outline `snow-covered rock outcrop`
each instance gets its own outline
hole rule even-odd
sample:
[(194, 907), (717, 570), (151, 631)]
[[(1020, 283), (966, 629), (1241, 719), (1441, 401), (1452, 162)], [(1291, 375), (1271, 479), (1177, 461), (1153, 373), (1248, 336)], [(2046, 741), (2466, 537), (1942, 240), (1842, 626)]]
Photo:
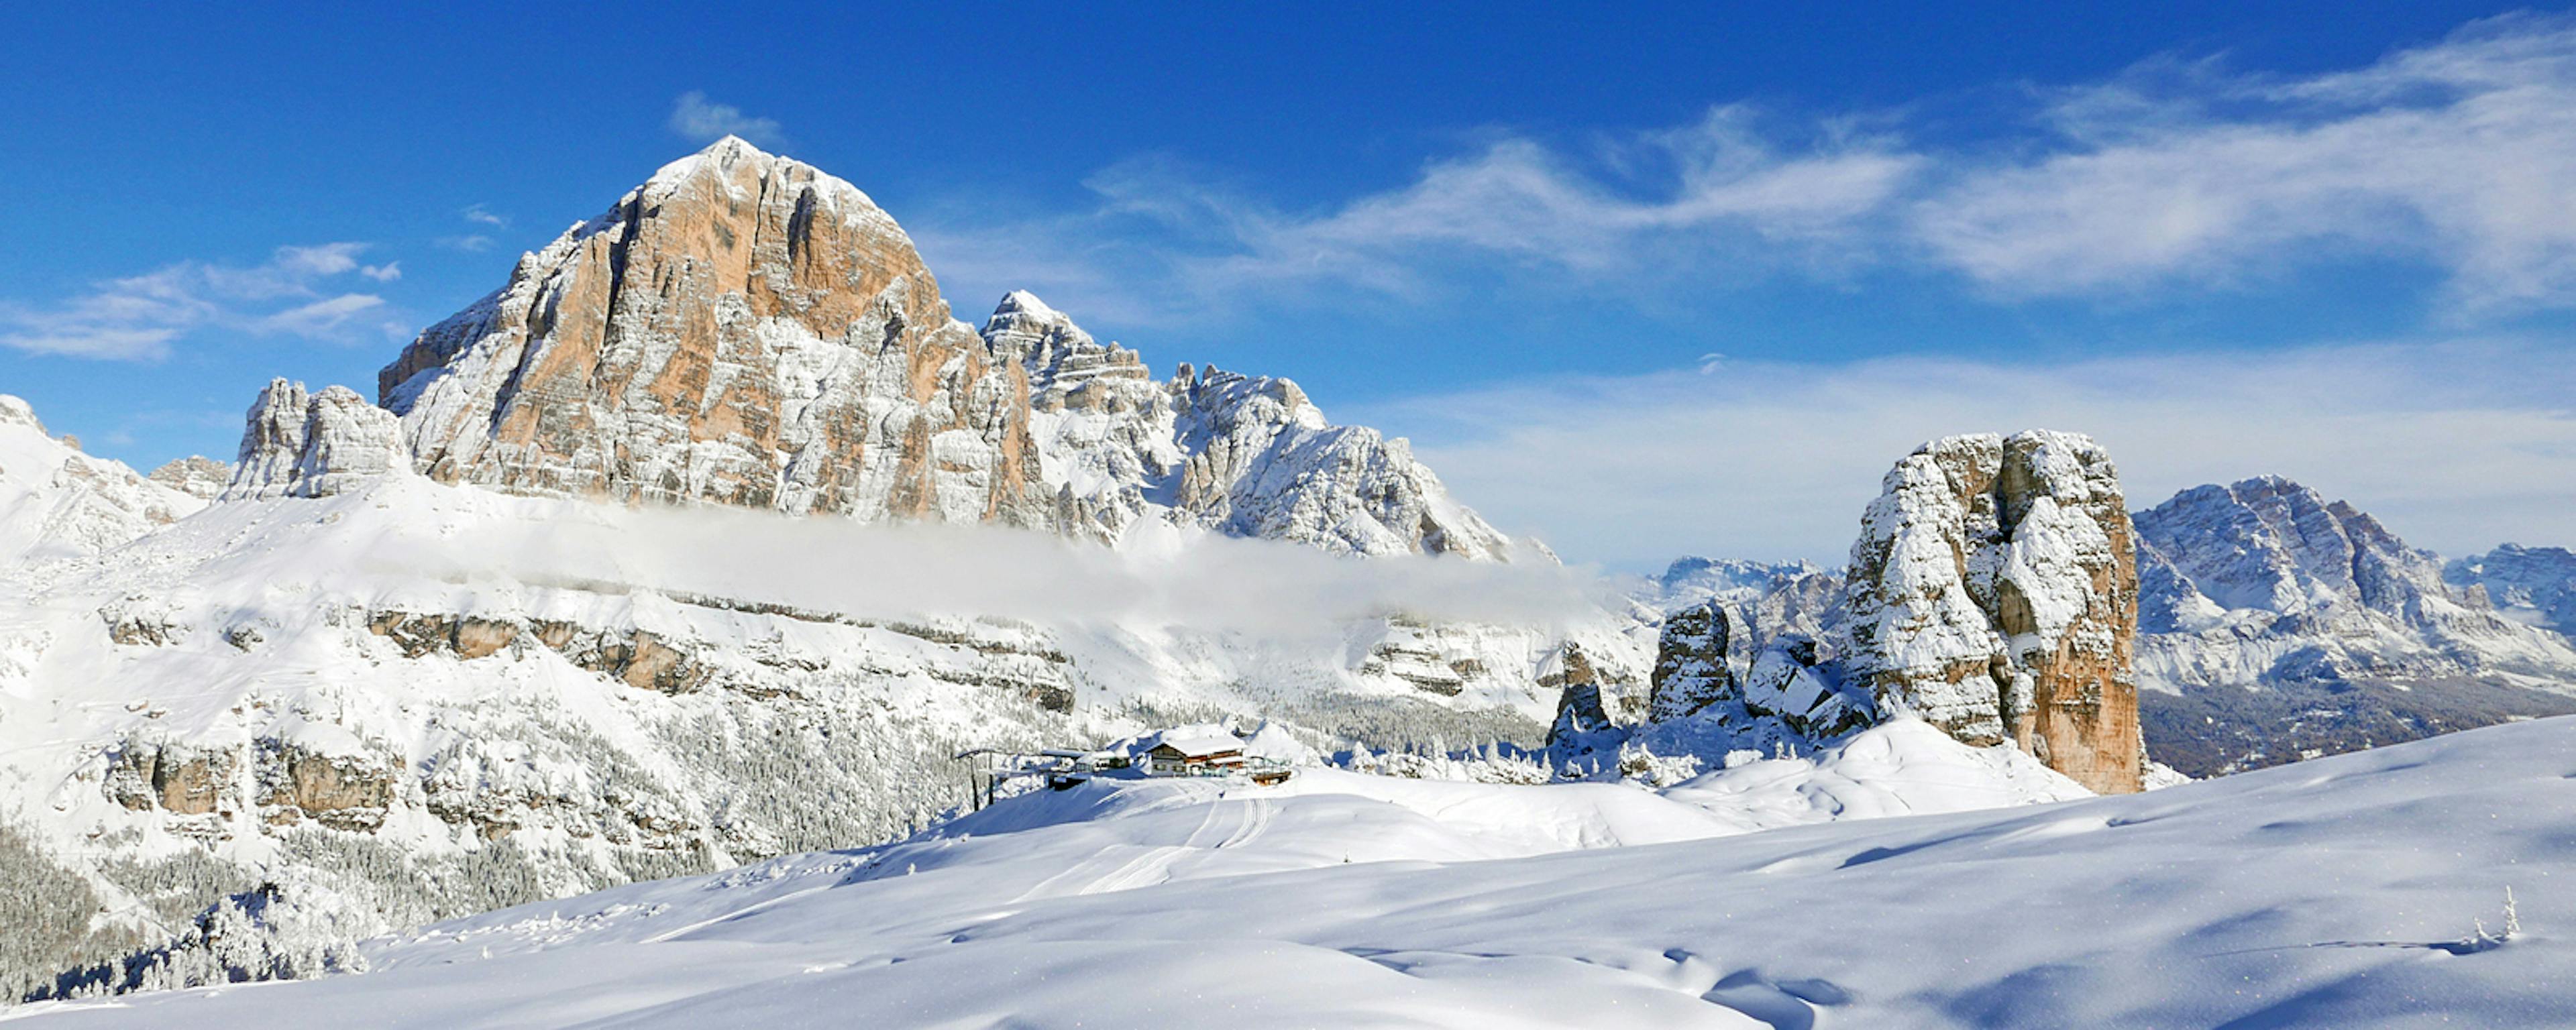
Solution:
[(160, 528), (204, 506), (202, 497), (144, 477), (122, 463), (85, 454), (70, 438), (52, 438), (27, 401), (0, 393), (0, 566), (95, 554)]
[(608, 210), (522, 260), (503, 289), (425, 332), (378, 376), (381, 401), (402, 417), (406, 441), (421, 470), (434, 478), (538, 495), (727, 505), (890, 519), (1044, 526), (1049, 516), (1028, 431), (1025, 375), (954, 318), (910, 240), (893, 219), (850, 183), (730, 137), (663, 169)]
[(2132, 654), (2137, 621), (2137, 576), (2128, 518), (2114, 465), (2100, 446), (2078, 434), (2031, 430), (2008, 437), (1986, 434), (1948, 438), (1927, 444), (1894, 466), (1864, 518), (1847, 577), (1848, 618), (1839, 626), (1840, 661), (1848, 681), (1869, 691), (1883, 713), (1915, 713), (1965, 742), (2011, 742), (2096, 791), (2137, 790), (2143, 765)]
[(167, 462), (153, 470), (148, 476), (152, 481), (201, 499), (212, 500), (221, 494), (233, 477), (233, 467), (229, 464), (201, 456), (193, 455)]
[[(1653, 676), (1648, 722), (1658, 724), (1705, 723), (1697, 729), (1730, 738), (1728, 746), (1828, 741), (1881, 721), (1869, 696), (1840, 684), (1840, 671), (1827, 667), (1816, 640), (1800, 634), (1777, 634), (1757, 647), (1722, 601), (1713, 600), (1669, 614), (1662, 624)], [(1745, 670), (1740, 678), (1732, 668), (1740, 664)]]
[(1651, 692), (1642, 723), (1602, 733), (1561, 715), (1550, 743), (1559, 760), (1634, 745), (1657, 754), (1687, 753), (1706, 761), (1743, 751), (1810, 750), (1889, 719), (1913, 715), (1968, 745), (2016, 747), (2094, 791), (2140, 790), (2144, 765), (2132, 658), (2138, 593), (2130, 530), (2116, 471), (2102, 448), (2076, 433), (1957, 436), (1927, 443), (1894, 467), (1866, 512), (1847, 572), (1840, 579), (1811, 567), (1685, 559), (1632, 595), (1647, 610), (1662, 608)]
[(245, 431), (232, 479), (221, 495), (225, 500), (282, 497), (329, 497), (384, 476), (411, 474), (409, 458), (400, 441), (400, 425), (393, 414), (372, 404), (353, 390), (335, 385), (310, 394), (301, 383), (278, 378), (263, 390), (246, 416)]
[(1722, 700), (1740, 695), (1742, 689), (1730, 665), (1729, 641), (1739, 635), (1729, 629), (1730, 616), (1719, 602), (1711, 601), (1667, 614), (1661, 627), (1649, 703), (1649, 719), (1661, 721), (1687, 718)]

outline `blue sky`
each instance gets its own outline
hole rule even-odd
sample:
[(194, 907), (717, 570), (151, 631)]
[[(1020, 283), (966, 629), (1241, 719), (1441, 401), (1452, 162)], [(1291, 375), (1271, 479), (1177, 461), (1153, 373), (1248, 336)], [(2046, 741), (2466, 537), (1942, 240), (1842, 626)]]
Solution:
[(272, 374), (364, 388), (409, 334), (502, 283), (513, 261), (717, 132), (732, 131), (858, 182), (914, 233), (963, 318), (1022, 286), (1162, 366), (1185, 360), (1295, 377), (1335, 416), (1407, 435), (1468, 502), (1580, 560), (1642, 568), (1680, 551), (1835, 558), (1885, 465), (1927, 436), (2043, 424), (2097, 433), (2120, 460), (2139, 507), (2196, 482), (2280, 472), (2357, 501), (2416, 541), (2457, 553), (2502, 542), (2576, 544), (2576, 381), (2565, 367), (2576, 282), (2576, 23), (2553, 13), (2441, 3), (2181, 4), (2131, 14), (2056, 4), (1660, 6), (1135, 5), (1115, 12), (1000, 5), (929, 15), (778, 5), (749, 16), (694, 9), (630, 15), (461, 4), (398, 17), (276, 5), (251, 14), (13, 4), (0, 25), (0, 173), (15, 245), (0, 249), (0, 385), (94, 450), (146, 467), (191, 451), (230, 456), (242, 408)]

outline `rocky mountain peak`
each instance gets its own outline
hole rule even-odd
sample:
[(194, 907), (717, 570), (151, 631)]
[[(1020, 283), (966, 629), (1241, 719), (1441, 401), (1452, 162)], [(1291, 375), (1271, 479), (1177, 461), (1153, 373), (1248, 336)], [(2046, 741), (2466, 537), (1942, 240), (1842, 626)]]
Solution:
[(1114, 344), (1102, 345), (1065, 315), (1026, 291), (1014, 291), (1005, 296), (985, 324), (980, 334), (999, 359), (1019, 363), (1029, 376), (1032, 405), (1041, 410), (1079, 409), (1109, 411), (1146, 408), (1169, 402), (1136, 351)]
[(389, 474), (410, 475), (409, 457), (400, 444), (400, 425), (391, 413), (372, 404), (352, 389), (335, 385), (310, 393), (302, 383), (278, 378), (265, 388), (247, 414), (245, 431), (232, 480), (220, 496), (225, 500), (332, 496)]
[(2117, 473), (2106, 452), (2086, 436), (2041, 430), (2004, 437), (1986, 433), (1927, 442), (1889, 471), (1852, 552), (1839, 659), (1854, 685), (1868, 689), (1883, 712), (1917, 714), (1964, 742), (2014, 744), (2096, 791), (2138, 790), (2142, 766), (2133, 658), (2138, 592), (2133, 543)]
[(378, 378), (383, 404), (401, 417), (403, 442), (424, 474), (512, 492), (639, 503), (709, 503), (887, 519), (1004, 523), (1111, 541), (1142, 517), (1360, 554), (1431, 553), (1502, 559), (1517, 546), (1453, 500), (1404, 443), (1361, 427), (1334, 427), (1292, 381), (1199, 369), (1157, 383), (1135, 350), (1101, 342), (1028, 291), (1007, 293), (979, 332), (955, 320), (909, 237), (861, 191), (812, 167), (729, 138), (663, 168), (607, 211), (520, 260), (506, 287), (420, 335)]
[(405, 442), (428, 475), (523, 493), (662, 503), (709, 503), (886, 518), (1034, 525), (1048, 522), (1026, 422), (1026, 376), (955, 319), (908, 236), (860, 190), (813, 167), (730, 138), (665, 167), (598, 218), (574, 226), (543, 250), (523, 258), (502, 291), (423, 333), (378, 379), (385, 405), (402, 416)]
[(14, 395), (0, 394), (0, 425), (12, 425), (30, 428), (39, 434), (48, 435), (41, 420), (27, 401)]
[(2312, 488), (2278, 476), (2261, 476), (2225, 486), (2207, 485), (2187, 490), (2135, 518), (2140, 537), (2154, 553), (2146, 560), (2162, 567), (2152, 575), (2178, 577), (2187, 594), (2150, 612), (2149, 627), (2157, 631), (2198, 628), (2221, 611), (2247, 610), (2331, 620), (2357, 608), (2396, 616), (2414, 597), (2443, 594), (2439, 558), (2411, 547), (2376, 519), (2341, 500), (2329, 501)]

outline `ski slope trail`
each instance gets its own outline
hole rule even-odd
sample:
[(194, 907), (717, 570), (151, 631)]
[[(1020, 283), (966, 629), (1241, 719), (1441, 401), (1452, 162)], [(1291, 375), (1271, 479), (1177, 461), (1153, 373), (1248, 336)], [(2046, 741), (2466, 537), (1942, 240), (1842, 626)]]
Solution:
[[(1023, 892), (1013, 902), (1070, 894), (1089, 895), (1137, 889), (1170, 881), (1175, 864), (1204, 852), (1245, 847), (1257, 840), (1275, 817), (1276, 804), (1261, 792), (1264, 788), (1242, 785), (1226, 786), (1204, 781), (1177, 781), (1174, 799), (1147, 806), (1149, 811), (1196, 810), (1199, 820), (1178, 843), (1158, 845), (1119, 845), (1110, 847)], [(1229, 796), (1248, 792), (1250, 796)]]

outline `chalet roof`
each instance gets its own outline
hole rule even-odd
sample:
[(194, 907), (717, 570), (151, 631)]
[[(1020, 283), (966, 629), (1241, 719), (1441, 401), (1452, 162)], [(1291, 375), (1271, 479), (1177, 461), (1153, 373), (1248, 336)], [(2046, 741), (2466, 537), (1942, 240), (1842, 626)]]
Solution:
[(1241, 752), (1244, 746), (1243, 741), (1229, 733), (1215, 731), (1211, 732), (1176, 732), (1164, 734), (1148, 752), (1170, 749), (1183, 757), (1198, 758)]

